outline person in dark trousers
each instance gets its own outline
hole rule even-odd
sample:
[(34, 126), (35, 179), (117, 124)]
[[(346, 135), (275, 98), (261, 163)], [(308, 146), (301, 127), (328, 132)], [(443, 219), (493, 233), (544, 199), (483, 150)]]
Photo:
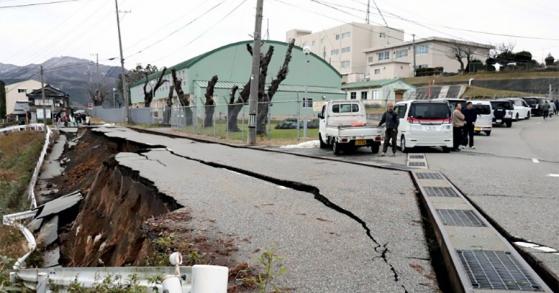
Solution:
[(399, 119), (398, 114), (394, 111), (394, 107), (392, 103), (387, 103), (387, 110), (382, 116), (381, 120), (378, 125), (379, 127), (386, 123), (385, 139), (384, 137), (383, 151), (382, 156), (385, 156), (390, 142), (391, 140), (393, 156), (395, 156), (396, 152), (396, 143), (399, 123)]
[(477, 111), (473, 106), (472, 102), (468, 102), (466, 103), (466, 107), (467, 108), (462, 111), (464, 115), (465, 120), (464, 133), (464, 138), (467, 139), (469, 146), (471, 149), (475, 149), (474, 142), (474, 132), (475, 126), (474, 126), (477, 119)]
[(543, 114), (543, 118), (544, 120), (549, 117), (549, 112), (550, 106), (547, 100), (546, 100), (543, 105), (542, 108)]
[(558, 115), (559, 113), (559, 99), (555, 99), (554, 103), (555, 105), (555, 114)]
[(452, 115), (453, 131), (453, 151), (460, 151), (459, 147), (463, 139), (463, 134), (464, 122), (465, 118), (463, 113), (461, 112), (462, 107), (460, 103), (456, 103), (455, 109)]

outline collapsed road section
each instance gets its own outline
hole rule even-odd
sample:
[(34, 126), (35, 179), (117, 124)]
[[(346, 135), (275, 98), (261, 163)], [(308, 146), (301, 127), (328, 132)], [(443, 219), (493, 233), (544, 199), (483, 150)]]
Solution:
[[(247, 262), (250, 266), (258, 263), (258, 257), (265, 251), (272, 251), (281, 258), (286, 273), (277, 279), (277, 287), (303, 292), (435, 292), (440, 290), (432, 263), (414, 188), (406, 173), (296, 157), (285, 154), (266, 153), (248, 149), (238, 149), (146, 134), (122, 128), (97, 128), (92, 132), (125, 145), (142, 145), (138, 149), (119, 153), (99, 173), (82, 206), (82, 210), (67, 235), (75, 240), (65, 242), (65, 247), (72, 247), (69, 260), (81, 260), (79, 265), (130, 264), (133, 257), (149, 256), (161, 241), (159, 230), (162, 226), (183, 236), (183, 240), (196, 246), (202, 242), (206, 245), (221, 243), (224, 251), (216, 258), (211, 258), (211, 263), (231, 266)], [(126, 192), (115, 193), (127, 177), (151, 188), (149, 196), (159, 199), (167, 209), (160, 209), (144, 221), (144, 225), (131, 224), (123, 219), (133, 217), (135, 211), (145, 210), (142, 198), (135, 194), (132, 200), (127, 199)], [(122, 250), (117, 241), (126, 241), (130, 251)], [(93, 225), (93, 216), (106, 224)], [(144, 245), (150, 239), (153, 245)], [(88, 255), (100, 257), (79, 258)], [(201, 249), (200, 254), (210, 253)], [(113, 235), (122, 235), (117, 240)], [(157, 206), (148, 202), (147, 206)]]

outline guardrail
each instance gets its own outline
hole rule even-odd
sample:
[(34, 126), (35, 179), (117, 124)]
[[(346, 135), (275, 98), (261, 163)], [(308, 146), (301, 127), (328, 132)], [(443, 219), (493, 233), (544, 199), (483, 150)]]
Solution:
[(115, 289), (132, 288), (143, 288), (150, 292), (189, 293), (227, 293), (228, 267), (201, 265), (196, 265), (191, 267), (184, 266), (166, 267), (105, 267), (101, 268), (93, 267), (26, 269), (10, 273), (10, 279), (13, 284), (19, 282), (39, 293), (45, 293), (55, 289), (60, 290), (81, 288), (94, 289), (101, 287), (106, 287)]

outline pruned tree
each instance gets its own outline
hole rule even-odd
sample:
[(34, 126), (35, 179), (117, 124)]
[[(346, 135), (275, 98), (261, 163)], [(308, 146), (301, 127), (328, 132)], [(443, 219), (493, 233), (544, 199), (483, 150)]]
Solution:
[(5, 84), (4, 82), (0, 80), (0, 119), (4, 119), (6, 116), (6, 95)]
[(172, 84), (170, 87), (169, 85), (169, 90), (168, 97), (166, 103), (166, 107), (164, 113), (164, 124), (166, 125), (170, 125), (171, 115), (172, 107), (173, 103), (173, 99), (174, 87)]
[(215, 86), (218, 80), (218, 76), (214, 75), (208, 82), (205, 95), (206, 100), (205, 103), (205, 108), (204, 127), (212, 127), (213, 125), (213, 117), (215, 110), (215, 103), (214, 96), (213, 98)]
[[(227, 127), (229, 131), (233, 131), (235, 132), (240, 131), (237, 124), (237, 119), (232, 119), (233, 116), (237, 117), (239, 112), (235, 113), (237, 111), (237, 106), (235, 103), (235, 96), (239, 88), (236, 84), (231, 89), (230, 95), (229, 102), (227, 106), (228, 110), (227, 114), (228, 116), (228, 123)], [(238, 111), (240, 111), (239, 107)]]
[[(475, 52), (473, 48), (469, 46), (456, 43), (454, 43), (454, 44), (451, 48), (450, 53), (448, 57), (456, 59), (459, 62), (460, 66), (460, 72), (462, 73), (466, 73), (470, 72), (470, 63), (473, 59)], [(466, 59), (466, 63), (465, 64), (464, 59)]]
[(283, 63), (278, 72), (276, 76), (272, 81), (268, 89), (267, 94), (263, 95), (259, 105), (259, 110), (257, 118), (257, 134), (266, 134), (266, 125), (268, 121), (269, 106), (274, 96), (277, 92), (281, 83), (286, 79), (288, 72), (289, 64), (292, 58), (292, 52), (294, 45), (294, 40), (291, 40), (287, 48)]
[[(136, 67), (126, 72), (125, 77), (128, 85), (144, 79), (145, 73), (150, 74), (154, 73), (159, 71), (157, 66), (149, 64), (147, 64), (144, 68), (141, 64), (137, 64)], [(117, 85), (117, 89), (120, 97), (124, 97), (122, 90), (122, 75), (119, 74)], [(120, 103), (124, 103), (123, 99)], [(129, 103), (131, 102), (129, 99)]]
[(149, 81), (149, 77), (148, 79), (149, 74), (146, 72), (144, 74), (145, 78), (144, 87), (143, 85), (144, 97), (144, 106), (149, 108), (153, 99), (156, 91), (167, 81), (162, 79), (164, 76), (168, 68), (164, 67), (160, 74), (158, 80), (157, 78), (156, 84), (151, 86), (149, 92), (147, 89)]
[[(251, 79), (249, 78), (248, 82), (244, 86), (235, 102), (228, 105), (228, 130), (232, 132), (237, 132), (241, 130), (238, 127), (238, 116), (243, 106), (247, 104), (249, 98), (250, 92), (250, 85)], [(258, 96), (260, 101), (262, 95), (264, 95), (264, 90), (267, 72), (267, 69), (273, 55), (274, 50), (273, 46), (269, 46), (268, 50), (265, 55), (261, 54), (260, 58), (259, 91)], [(247, 43), (247, 50), (252, 56), (252, 47)]]
[(98, 87), (94, 85), (90, 85), (88, 91), (90, 98), (94, 105), (95, 106), (100, 106), (104, 103), (106, 96), (106, 92), (102, 87)]
[(189, 96), (185, 94), (182, 88), (182, 79), (177, 78), (176, 70), (173, 68), (171, 71), (173, 81), (173, 85), (175, 90), (176, 91), (179, 102), (183, 108), (185, 117), (185, 125), (187, 126), (192, 125), (193, 119), (192, 111), (190, 107), (190, 103)]
[(552, 66), (554, 65), (555, 59), (551, 54), (550, 52), (547, 57), (545, 59), (545, 65), (548, 66)]

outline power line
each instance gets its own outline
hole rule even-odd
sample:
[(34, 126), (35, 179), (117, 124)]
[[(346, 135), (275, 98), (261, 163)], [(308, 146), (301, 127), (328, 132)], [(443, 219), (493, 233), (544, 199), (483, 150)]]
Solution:
[(30, 7), (35, 6), (39, 6), (57, 4), (69, 2), (74, 2), (79, 1), (81, 0), (61, 0), (57, 1), (46, 2), (34, 3), (20, 4), (4, 6), (0, 6), (0, 9), (19, 8)]
[(174, 30), (170, 33), (163, 37), (153, 42), (134, 53), (125, 57), (126, 58), (128, 58), (144, 52), (144, 51), (149, 49), (154, 46), (167, 39), (185, 28), (195, 22), (201, 18), (205, 16), (213, 10), (220, 6), (225, 2), (228, 0), (224, 0), (211, 7), (198, 16), (193, 19), (180, 27)]

